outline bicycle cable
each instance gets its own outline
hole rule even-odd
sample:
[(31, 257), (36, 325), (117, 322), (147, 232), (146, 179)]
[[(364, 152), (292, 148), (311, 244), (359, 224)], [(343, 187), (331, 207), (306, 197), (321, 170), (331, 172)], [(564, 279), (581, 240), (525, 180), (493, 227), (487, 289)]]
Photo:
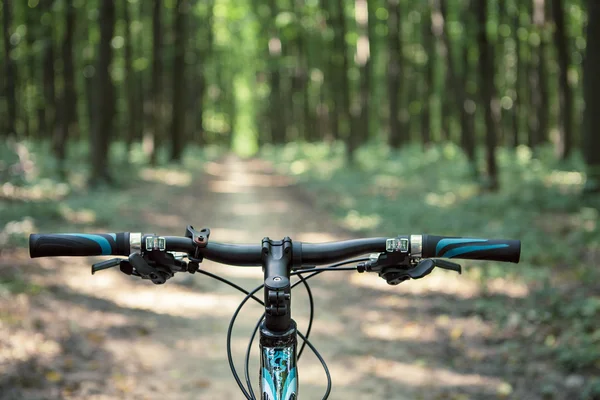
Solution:
[[(327, 366), (324, 360), (316, 348), (312, 345), (308, 339), (312, 325), (314, 314), (314, 302), (311, 289), (308, 284), (307, 280), (325, 271), (330, 270), (343, 271), (356, 270), (356, 267), (338, 268), (344, 265), (361, 262), (369, 259), (367, 258), (348, 260), (326, 267), (310, 269), (313, 273), (305, 277), (301, 274), (307, 272), (303, 270), (291, 272), (290, 275), (296, 275), (300, 278), (291, 288), (296, 287), (300, 282), (305, 285), (309, 298), (310, 314), (308, 327), (306, 337), (297, 331), (298, 335), (303, 341), (302, 350), (305, 344), (308, 345), (322, 365), (326, 374), (327, 380), (327, 388), (323, 400), (327, 399), (331, 390), (331, 377)], [(247, 347), (244, 368), (245, 377), (252, 400), (256, 399), (253, 391), (249, 374), (249, 359), (253, 341), (264, 317), (264, 313), (259, 319), (254, 329)], [(237, 318), (237, 314), (243, 306), (244, 301), (236, 312), (232, 318), (232, 322)], [(301, 351), (299, 351), (298, 360), (300, 359)], [(237, 374), (235, 370), (232, 370), (233, 375)]]
[[(358, 258), (350, 260), (334, 264), (326, 268), (320, 268), (308, 269), (299, 271), (295, 271), (290, 273), (295, 275), (300, 273), (313, 272), (309, 275), (304, 278), (309, 279), (315, 276), (320, 274), (329, 268), (335, 268), (338, 270), (342, 270), (336, 267), (340, 266), (353, 263), (357, 263), (364, 262), (369, 260), (369, 258)], [(301, 279), (292, 285), (291, 288), (292, 289), (301, 283)], [(351, 268), (354, 269), (356, 268)]]
[[(308, 283), (302, 274), (298, 274), (300, 281), (302, 281), (305, 287), (309, 301), (309, 320), (306, 333), (306, 337), (309, 338), (311, 332), (313, 320), (314, 312), (314, 302), (312, 292)], [(298, 353), (298, 362), (300, 359), (306, 344), (303, 340), (303, 342)]]
[[(249, 362), (253, 341), (264, 318), (265, 314), (263, 314), (259, 319), (254, 329), (247, 347), (244, 368), (244, 373), (249, 392), (255, 399), (249, 372)], [(309, 338), (312, 326), (314, 315), (314, 301), (311, 289), (308, 283), (301, 274), (297, 274), (301, 281), (304, 283), (309, 301), (309, 320), (305, 338)], [(300, 350), (298, 353), (297, 360), (299, 361), (306, 343), (303, 339)]]
[[(239, 313), (247, 301), (251, 298), (260, 304), (264, 306), (264, 302), (254, 295), (257, 292), (264, 287), (264, 284), (257, 287), (249, 292), (233, 282), (204, 270), (196, 271), (217, 280), (230, 286), (247, 295), (239, 305), (231, 319), (228, 329), (227, 338), (227, 353), (230, 369), (241, 391), (248, 400), (255, 400), (254, 393), (246, 390), (238, 374), (234, 364), (231, 348), (231, 341), (233, 326)], [(338, 268), (338, 267), (352, 263), (356, 263), (368, 260), (367, 258), (348, 260), (322, 268), (316, 268), (308, 270), (293, 271), (290, 275), (299, 275), (301, 278), (290, 287), (293, 288), (303, 282), (308, 288), (307, 280), (327, 270), (356, 270), (356, 267)], [(327, 399), (331, 390), (331, 377), (327, 366), (324, 360), (320, 354), (308, 339), (312, 320), (309, 322), (309, 330), (305, 337), (300, 331), (296, 331), (298, 335), (303, 341), (302, 349), (306, 343), (321, 363), (326, 374), (327, 380), (327, 388), (323, 400)], [(253, 340), (264, 316), (264, 313), (258, 322), (251, 338)], [(304, 278), (301, 274), (309, 271), (313, 272)], [(312, 294), (308, 287), (309, 298), (312, 299)], [(314, 302), (311, 307), (314, 312)]]

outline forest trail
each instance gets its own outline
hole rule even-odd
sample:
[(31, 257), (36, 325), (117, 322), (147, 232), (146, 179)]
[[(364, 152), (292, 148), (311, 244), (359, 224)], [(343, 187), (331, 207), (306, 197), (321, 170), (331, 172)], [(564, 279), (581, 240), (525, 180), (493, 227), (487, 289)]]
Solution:
[[(88, 259), (44, 259), (31, 263), (22, 251), (0, 261), (32, 271), (33, 281), (49, 289), (31, 297), (19, 295), (10, 302), (0, 301), (0, 399), (40, 398), (131, 399), (238, 399), (243, 398), (229, 370), (225, 348), (226, 333), (230, 318), (243, 296), (228, 286), (199, 274), (177, 276), (163, 286), (156, 286), (109, 270), (90, 277)], [(475, 314), (470, 299), (480, 293), (476, 284), (461, 276), (439, 271), (422, 280), (389, 287), (376, 276), (346, 272), (323, 274), (311, 281), (316, 312), (311, 339), (329, 365), (333, 380), (332, 399), (484, 399), (495, 398), (538, 399), (536, 379), (555, 379), (545, 364), (527, 368), (511, 365), (494, 332), (494, 326)], [(151, 183), (131, 190), (143, 190), (156, 199), (157, 209), (141, 210), (147, 225), (146, 232), (182, 235), (186, 224), (211, 228), (211, 240), (221, 242), (258, 243), (265, 235), (278, 240), (286, 235), (300, 241), (319, 242), (353, 237), (326, 214), (315, 209), (309, 198), (287, 178), (277, 175), (266, 162), (229, 157), (209, 164), (188, 185), (167, 190), (164, 184)], [(325, 389), (325, 375), (317, 359), (307, 350), (299, 363), (300, 398), (320, 399)], [(259, 305), (251, 304), (244, 309), (237, 323), (232, 342), (239, 373), (243, 377), (243, 359), (250, 334), (261, 312)], [(261, 284), (260, 268), (227, 267), (207, 262), (202, 266), (249, 289)], [(293, 299), (293, 315), (302, 331), (308, 323), (308, 299), (299, 285)], [(524, 288), (508, 287), (498, 289), (497, 296), (525, 296)], [(257, 342), (250, 372), (257, 390)]]

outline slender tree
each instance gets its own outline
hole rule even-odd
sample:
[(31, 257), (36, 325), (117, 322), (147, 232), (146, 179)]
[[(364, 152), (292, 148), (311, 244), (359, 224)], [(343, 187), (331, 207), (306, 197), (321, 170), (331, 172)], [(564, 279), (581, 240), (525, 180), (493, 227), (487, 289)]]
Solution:
[[(474, 169), (475, 161), (475, 152), (473, 127), (469, 120), (472, 116), (465, 111), (468, 106), (468, 99), (465, 87), (465, 79), (458, 74), (458, 67), (456, 64), (458, 57), (453, 53), (455, 49), (450, 40), (448, 32), (447, 21), (447, 6), (445, 0), (437, 0), (439, 9), (439, 20), (442, 25), (442, 33), (441, 34), (447, 54), (447, 58), (448, 62), (447, 67), (449, 80), (447, 82), (450, 86), (450, 91), (454, 96), (453, 102), (458, 108), (461, 124), (461, 144), (469, 161)], [(467, 66), (463, 66), (464, 74)]]
[(281, 63), (282, 51), (282, 42), (277, 28), (275, 24), (275, 19), (278, 13), (277, 5), (275, 0), (270, 0), (271, 19), (269, 33), (268, 47), (270, 72), (269, 76), (270, 96), (269, 104), (271, 124), (271, 139), (274, 143), (281, 144), (285, 142), (286, 137), (285, 116), (282, 104), (283, 100), (282, 91)]
[[(208, 60), (214, 56), (214, 39), (213, 30), (214, 12), (215, 0), (210, 0), (206, 6), (206, 14), (204, 14), (204, 21), (200, 22), (201, 26), (200, 30), (202, 39), (199, 42), (198, 59), (196, 63), (196, 71), (198, 82), (198, 89), (195, 94), (194, 101), (194, 111), (196, 118), (196, 128), (194, 133), (196, 138), (196, 142), (201, 145), (205, 143), (204, 116), (204, 102), (207, 85), (207, 68)], [(190, 35), (197, 37), (199, 33)], [(264, 139), (264, 134), (260, 135)]]
[(188, 12), (188, 0), (177, 0), (175, 11), (174, 24), (175, 31), (174, 44), (175, 54), (173, 68), (173, 93), (172, 110), (171, 133), (172, 144), (171, 161), (180, 161), (182, 156), (184, 140), (184, 132), (183, 132), (185, 117), (184, 103), (185, 93), (185, 75), (186, 77), (184, 54), (185, 56), (186, 15)]
[(350, 93), (348, 71), (349, 73), (349, 59), (348, 50), (345, 37), (348, 31), (347, 20), (345, 10), (345, 2), (342, 0), (336, 0), (336, 10), (334, 26), (334, 50), (335, 56), (338, 62), (337, 67), (338, 69), (339, 83), (336, 87), (337, 98), (336, 103), (339, 124), (338, 127), (339, 131), (338, 136), (347, 141), (346, 146), (346, 157), (347, 161), (352, 161), (355, 148), (353, 133), (350, 129), (351, 122), (349, 114), (350, 110)]
[(600, 136), (597, 129), (600, 125), (600, 113), (597, 111), (600, 106), (600, 74), (598, 74), (596, 67), (600, 65), (600, 41), (596, 39), (600, 37), (600, 3), (595, 0), (588, 0), (587, 4), (589, 16), (589, 20), (587, 28), (587, 43), (584, 67), (584, 99), (586, 104), (583, 119), (583, 144), (582, 148), (586, 164), (587, 170), (586, 193), (596, 193), (600, 192), (600, 150)]
[(26, 64), (21, 75), (22, 81), (21, 98), (20, 102), (25, 107), (20, 107), (23, 114), (22, 120), (24, 133), (25, 137), (32, 138), (37, 137), (39, 133), (39, 125), (37, 132), (33, 123), (33, 117), (30, 112), (37, 109), (37, 85), (37, 73), (35, 51), (34, 46), (39, 26), (38, 24), (39, 18), (39, 4), (33, 3), (27, 3), (27, 12), (25, 18), (26, 25), (25, 46), (25, 54)]
[(478, 0), (477, 5), (478, 31), (477, 36), (480, 58), (479, 64), (480, 70), (480, 88), (484, 111), (485, 118), (484, 118), (486, 133), (485, 140), (487, 172), (489, 181), (487, 188), (492, 191), (496, 191), (499, 187), (497, 166), (495, 153), (497, 138), (497, 126), (498, 118), (495, 117), (492, 103), (494, 95), (494, 54), (491, 50), (487, 35), (486, 27), (488, 14), (487, 5), (487, 0)]
[(98, 50), (97, 72), (95, 82), (97, 98), (97, 121), (92, 130), (90, 137), (90, 147), (92, 166), (90, 185), (95, 186), (101, 183), (110, 183), (112, 179), (109, 172), (109, 162), (110, 144), (113, 125), (114, 109), (114, 90), (109, 71), (113, 55), (111, 43), (115, 25), (115, 5), (114, 0), (102, 0), (100, 8), (99, 18), (100, 30), (100, 39)]
[[(48, 138), (53, 137), (56, 139), (57, 130), (56, 129), (57, 116), (56, 99), (55, 70), (54, 66), (55, 58), (53, 38), (53, 23), (46, 22), (44, 28), (43, 49), (42, 55), (43, 61), (43, 87), (44, 99), (43, 104), (44, 114), (43, 135)], [(43, 12), (50, 14), (54, 0), (42, 0), (40, 6)], [(69, 22), (70, 2), (67, 2), (67, 25), (65, 29), (65, 40), (69, 32)], [(65, 79), (67, 79), (67, 74), (72, 71), (72, 62), (71, 65), (64, 65), (64, 69)], [(68, 62), (64, 58), (64, 47), (63, 48), (63, 63)], [(69, 85), (69, 82), (65, 82), (65, 86)], [(66, 46), (65, 42), (63, 42), (63, 46)]]
[(559, 71), (559, 100), (561, 117), (560, 120), (560, 139), (558, 143), (558, 154), (561, 159), (565, 159), (570, 155), (573, 145), (573, 130), (574, 126), (573, 101), (573, 95), (568, 80), (568, 69), (570, 64), (570, 60), (567, 35), (565, 23), (565, 14), (562, 0), (552, 0), (552, 7), (553, 17), (555, 24), (554, 39), (557, 49), (557, 56)]
[(548, 94), (546, 45), (545, 28), (545, 0), (534, 0), (532, 13), (533, 29), (539, 38), (539, 43), (535, 46), (531, 47), (531, 63), (529, 69), (529, 81), (528, 86), (530, 90), (530, 102), (533, 112), (529, 113), (529, 146), (534, 148), (548, 140), (548, 125), (549, 113)]
[(153, 166), (157, 163), (157, 150), (161, 143), (162, 129), (162, 101), (163, 97), (162, 90), (162, 25), (161, 21), (162, 7), (162, 0), (153, 0), (152, 25), (153, 32), (152, 35), (153, 39), (152, 56), (152, 96), (151, 117), (152, 121), (151, 126), (151, 133), (147, 141), (150, 142), (150, 161)]
[(125, 39), (124, 59), (125, 65), (125, 79), (127, 104), (126, 131), (126, 145), (129, 150), (138, 132), (137, 92), (137, 77), (133, 70), (133, 50), (130, 9), (129, 2), (125, 1), (123, 5), (123, 20), (125, 27), (124, 39)]
[(432, 17), (431, 6), (428, 1), (422, 3), (424, 8), (423, 14), (422, 31), (422, 39), (423, 45), (427, 58), (426, 62), (422, 65), (422, 85), (421, 96), (423, 104), (421, 110), (421, 141), (424, 147), (429, 145), (431, 141), (431, 119), (430, 110), (431, 96), (434, 86), (434, 78), (433, 59), (434, 45), (432, 27)]
[(366, 0), (368, 14), (367, 29), (369, 49), (369, 56), (367, 68), (368, 74), (368, 95), (366, 107), (367, 107), (367, 115), (365, 118), (367, 121), (366, 131), (368, 138), (375, 137), (378, 133), (378, 128), (371, 131), (371, 127), (380, 127), (380, 108), (381, 101), (375, 93), (375, 89), (377, 86), (377, 71), (374, 64), (374, 60), (378, 57), (380, 49), (379, 46), (380, 39), (377, 34), (378, 21), (376, 13), (379, 6), (378, 2)]
[(2, 11), (3, 11), (3, 39), (4, 45), (5, 77), (5, 97), (7, 104), (7, 119), (6, 123), (7, 131), (3, 133), (8, 136), (16, 135), (16, 91), (15, 84), (17, 76), (14, 61), (12, 57), (13, 44), (11, 43), (12, 15), (12, 0), (4, 0)]
[(389, 105), (389, 137), (388, 142), (391, 147), (398, 148), (405, 142), (406, 133), (403, 129), (400, 118), (401, 98), (400, 94), (402, 59), (400, 15), (401, 17), (399, 0), (387, 0), (388, 16), (388, 48), (387, 71), (387, 78)]
[(351, 110), (353, 122), (351, 126), (351, 137), (348, 144), (349, 150), (348, 157), (351, 161), (356, 148), (367, 140), (369, 127), (369, 114), (368, 103), (370, 90), (371, 78), (370, 44), (369, 39), (369, 13), (367, 0), (355, 0), (355, 18), (357, 26), (358, 36), (355, 55), (355, 60), (359, 70), (360, 78), (359, 90), (357, 98), (353, 104)]
[[(62, 46), (63, 72), (64, 84), (61, 109), (61, 128), (56, 130), (54, 147), (59, 166), (59, 172), (64, 178), (66, 173), (64, 164), (66, 157), (67, 141), (70, 135), (70, 131), (74, 129), (77, 122), (76, 103), (76, 96), (74, 72), (73, 49), (73, 39), (75, 31), (75, 18), (76, 12), (73, 4), (73, 0), (67, 0), (65, 4), (66, 8), (65, 31)], [(49, 82), (48, 97), (53, 100), (53, 86)]]
[(524, 111), (526, 107), (526, 85), (524, 84), (525, 72), (525, 66), (523, 54), (523, 47), (522, 42), (519, 36), (520, 20), (520, 11), (517, 4), (515, 8), (513, 19), (512, 29), (514, 33), (516, 65), (515, 92), (515, 97), (513, 100), (513, 109), (514, 109), (512, 126), (513, 132), (511, 145), (516, 148), (520, 143), (521, 120), (523, 115), (527, 115)]

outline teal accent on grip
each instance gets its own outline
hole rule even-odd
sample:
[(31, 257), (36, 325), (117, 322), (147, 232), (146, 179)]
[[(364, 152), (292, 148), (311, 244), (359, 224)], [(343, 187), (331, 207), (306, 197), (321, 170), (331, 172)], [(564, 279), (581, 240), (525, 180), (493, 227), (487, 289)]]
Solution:
[[(71, 233), (66, 233), (65, 235), (81, 237), (94, 241), (100, 246), (102, 251), (101, 255), (112, 255), (112, 247), (109, 241), (105, 237), (98, 235), (91, 234)], [(116, 234), (113, 234), (115, 238), (116, 240)]]
[[(454, 244), (463, 244), (477, 242), (485, 242), (488, 240), (484, 239), (462, 238), (446, 238), (439, 241), (436, 246), (436, 250), (435, 252), (436, 256), (441, 256), (440, 254), (444, 247)], [(445, 256), (443, 257), (447, 257), (449, 256)]]
[(509, 244), (498, 244), (494, 245), (482, 245), (466, 246), (453, 249), (444, 254), (442, 257), (446, 258), (450, 258), (467, 253), (471, 253), (472, 252), (490, 250), (509, 247)]

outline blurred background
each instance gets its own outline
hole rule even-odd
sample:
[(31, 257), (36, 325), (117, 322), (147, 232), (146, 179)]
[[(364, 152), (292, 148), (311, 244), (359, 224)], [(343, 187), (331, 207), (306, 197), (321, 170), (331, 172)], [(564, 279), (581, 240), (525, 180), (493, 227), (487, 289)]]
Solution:
[[(336, 398), (406, 398), (438, 399), (503, 398), (530, 399), (600, 399), (600, 272), (600, 196), (600, 73), (600, 2), (593, 0), (309, 0), (2, 0), (0, 7), (2, 33), (0, 105), (0, 398), (238, 398), (224, 360), (223, 334), (228, 317), (216, 318), (205, 308), (184, 310), (166, 305), (171, 295), (206, 304), (225, 301), (224, 309), (233, 312), (235, 294), (181, 278), (166, 293), (106, 271), (107, 278), (91, 278), (85, 265), (94, 260), (28, 260), (27, 239), (29, 232), (155, 231), (161, 234), (183, 234), (186, 224), (209, 225), (218, 241), (254, 242), (265, 236), (294, 234), (302, 240), (322, 241), (349, 237), (416, 233), (522, 239), (523, 251), (520, 266), (467, 262), (464, 276), (403, 285), (391, 292), (383, 282), (344, 278), (357, 298), (333, 280), (319, 283), (330, 307), (323, 318), (326, 327), (351, 328), (341, 343), (324, 329), (314, 335), (337, 364), (332, 370), (339, 383)], [(172, 326), (191, 341), (200, 331), (211, 337), (216, 367), (200, 366), (209, 349), (174, 345), (164, 325)], [(307, 376), (306, 395), (317, 399), (325, 386), (315, 359)], [(208, 379), (191, 379), (176, 365), (188, 356)], [(225, 269), (225, 275), (254, 285), (261, 275)], [(145, 387), (148, 375), (161, 381), (166, 370), (172, 386)], [(377, 310), (352, 308), (367, 298)], [(121, 289), (139, 296), (118, 298)], [(378, 340), (379, 345), (363, 347), (368, 340)], [(200, 290), (208, 297), (192, 297)], [(362, 372), (349, 378), (348, 370)]]

